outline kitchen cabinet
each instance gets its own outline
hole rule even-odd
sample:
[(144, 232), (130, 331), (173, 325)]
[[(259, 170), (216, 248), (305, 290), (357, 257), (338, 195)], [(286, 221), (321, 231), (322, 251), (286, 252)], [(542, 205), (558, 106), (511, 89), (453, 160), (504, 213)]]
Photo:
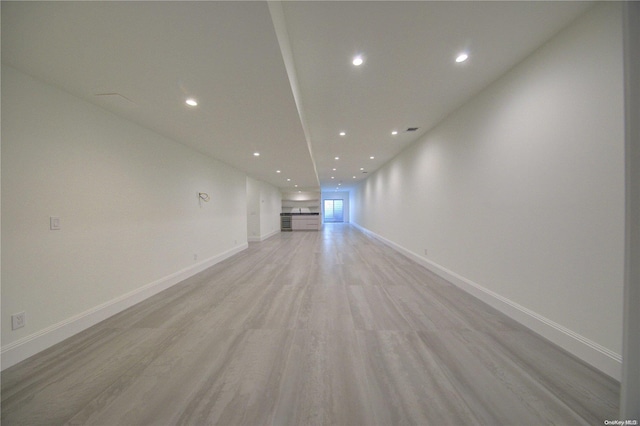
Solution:
[(319, 215), (306, 215), (296, 215), (292, 216), (292, 228), (294, 231), (299, 230), (313, 230), (317, 231), (320, 227), (320, 219)]

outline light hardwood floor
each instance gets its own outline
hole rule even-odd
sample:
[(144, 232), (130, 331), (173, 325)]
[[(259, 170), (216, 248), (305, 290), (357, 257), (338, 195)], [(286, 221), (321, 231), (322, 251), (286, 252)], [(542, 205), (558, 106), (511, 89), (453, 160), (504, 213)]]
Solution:
[(94, 424), (99, 425), (368, 425), (602, 425), (604, 420), (618, 418), (619, 384), (581, 362), (403, 256), (348, 225), (331, 224), (319, 232), (282, 233), (260, 243), (252, 243), (246, 251), (3, 372), (2, 377), (2, 425)]

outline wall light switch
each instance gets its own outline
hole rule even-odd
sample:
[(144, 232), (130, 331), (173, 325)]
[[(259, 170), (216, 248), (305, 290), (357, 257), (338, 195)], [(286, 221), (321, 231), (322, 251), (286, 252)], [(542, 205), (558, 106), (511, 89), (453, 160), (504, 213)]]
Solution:
[(58, 217), (50, 217), (50, 230), (60, 230), (60, 218)]

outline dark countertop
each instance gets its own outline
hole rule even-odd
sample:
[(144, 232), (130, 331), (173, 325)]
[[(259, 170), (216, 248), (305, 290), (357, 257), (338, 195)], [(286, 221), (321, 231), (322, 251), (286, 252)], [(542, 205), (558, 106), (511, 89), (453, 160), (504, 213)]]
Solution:
[(317, 216), (320, 214), (317, 212), (315, 213), (281, 213), (280, 216)]

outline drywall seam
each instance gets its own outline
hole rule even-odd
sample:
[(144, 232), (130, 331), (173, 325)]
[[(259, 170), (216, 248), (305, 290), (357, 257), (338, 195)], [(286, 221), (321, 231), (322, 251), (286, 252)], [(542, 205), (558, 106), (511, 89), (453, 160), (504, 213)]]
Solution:
[(88, 310), (2, 347), (0, 354), (2, 362), (1, 369), (4, 370), (108, 318), (157, 294), (214, 265), (248, 248), (248, 243), (243, 243), (224, 252), (184, 269), (178, 271)]
[(403, 247), (354, 222), (350, 223), (366, 234), (375, 238), (463, 290), (525, 326), (585, 362), (613, 378), (619, 381), (621, 380), (622, 356), (593, 341), (557, 323), (498, 294)]

